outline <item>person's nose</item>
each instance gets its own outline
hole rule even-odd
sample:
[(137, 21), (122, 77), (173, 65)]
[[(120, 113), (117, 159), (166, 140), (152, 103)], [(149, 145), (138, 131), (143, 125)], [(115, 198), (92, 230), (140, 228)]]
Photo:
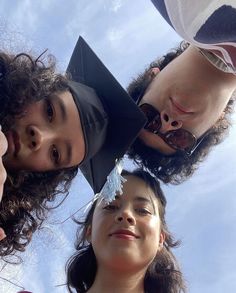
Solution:
[(39, 149), (40, 149), (43, 139), (43, 134), (41, 130), (36, 126), (32, 125), (31, 125), (27, 127), (28, 143), (28, 145), (30, 149), (35, 151)]
[(136, 221), (134, 216), (132, 212), (133, 211), (129, 211), (131, 210), (127, 208), (123, 209), (121, 209), (117, 214), (115, 218), (115, 221), (118, 223), (122, 223), (126, 224), (128, 223), (130, 225), (135, 225)]
[(181, 120), (176, 119), (176, 117), (173, 117), (165, 111), (163, 111), (160, 113), (161, 123), (161, 127), (160, 132), (164, 133), (168, 131), (175, 130), (181, 128), (183, 123), (182, 122)]

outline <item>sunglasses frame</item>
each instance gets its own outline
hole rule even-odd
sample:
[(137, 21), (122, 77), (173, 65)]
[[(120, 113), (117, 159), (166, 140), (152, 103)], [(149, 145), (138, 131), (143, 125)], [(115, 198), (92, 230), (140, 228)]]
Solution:
[[(182, 152), (188, 156), (191, 156), (196, 149), (202, 142), (206, 136), (209, 132), (210, 131), (208, 131), (202, 135), (199, 139), (195, 138), (197, 137), (189, 131), (184, 129), (181, 129), (188, 133), (193, 137), (194, 141), (193, 145), (187, 149), (183, 149), (176, 147), (178, 146), (173, 145), (169, 142), (167, 138), (169, 133), (172, 133), (177, 131), (180, 129), (175, 130), (171, 130), (165, 133), (163, 133), (159, 132), (159, 131), (161, 127), (161, 123), (160, 112), (154, 107), (150, 104), (146, 103), (142, 103), (144, 104), (139, 105), (140, 109), (144, 112), (145, 116), (148, 118), (148, 117), (144, 111), (142, 110), (142, 106), (148, 106), (156, 115), (151, 119), (149, 119), (144, 127), (144, 129), (145, 129), (150, 132), (157, 135), (169, 146), (177, 151), (178, 151)], [(158, 115), (159, 115), (160, 123), (160, 125), (156, 131), (155, 129), (155, 133), (147, 128), (146, 128), (157, 116)]]

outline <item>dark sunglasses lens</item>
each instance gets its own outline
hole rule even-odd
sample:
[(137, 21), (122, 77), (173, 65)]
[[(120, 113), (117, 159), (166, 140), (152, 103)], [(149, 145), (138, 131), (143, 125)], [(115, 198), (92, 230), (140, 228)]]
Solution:
[(161, 126), (161, 123), (160, 116), (157, 117), (145, 126), (144, 128), (155, 134), (157, 134)]
[(161, 121), (159, 112), (152, 106), (148, 104), (142, 104), (140, 107), (140, 108), (143, 112), (147, 118), (148, 121), (147, 122), (144, 128), (154, 133), (157, 133), (161, 126)]
[(156, 109), (150, 105), (148, 104), (142, 104), (140, 107), (140, 108), (147, 118), (149, 124), (158, 114), (159, 114), (157, 110), (156, 112)]
[(192, 148), (195, 145), (196, 141), (195, 137), (189, 132), (183, 129), (180, 129), (169, 132), (166, 136), (166, 140), (167, 140), (169, 144), (178, 149), (184, 150), (188, 150)]
[(179, 129), (170, 131), (162, 135), (159, 132), (159, 131), (161, 127), (161, 122), (160, 113), (151, 105), (147, 104), (143, 104), (139, 106), (147, 118), (148, 121), (144, 128), (148, 130), (153, 133), (161, 135), (161, 136), (169, 145), (175, 149), (180, 150), (188, 151), (192, 149), (195, 145), (196, 143), (196, 139), (194, 135), (193, 137), (193, 134), (186, 130), (181, 128)]

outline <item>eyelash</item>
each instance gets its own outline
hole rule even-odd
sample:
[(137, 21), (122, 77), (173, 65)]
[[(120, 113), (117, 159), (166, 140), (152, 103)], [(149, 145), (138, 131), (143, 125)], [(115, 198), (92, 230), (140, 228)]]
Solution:
[[(53, 121), (54, 115), (54, 111), (51, 101), (48, 99), (45, 100), (46, 105), (45, 107), (46, 115), (50, 123)], [(60, 155), (55, 145), (53, 145), (51, 149), (51, 158), (54, 164), (57, 165), (59, 164), (60, 159)]]
[(52, 104), (49, 99), (47, 99), (45, 100), (46, 104), (46, 114), (49, 121), (50, 122), (52, 122), (54, 115), (54, 110)]
[(51, 156), (52, 160), (55, 165), (58, 165), (60, 160), (60, 155), (55, 145), (53, 145), (51, 151)]
[(144, 208), (138, 208), (135, 210), (139, 212), (137, 213), (144, 215), (149, 215), (147, 214), (151, 215), (152, 214), (148, 209)]
[(103, 207), (104, 210), (113, 211), (118, 209), (118, 206), (109, 204)]
[[(144, 208), (136, 208), (134, 209), (138, 214), (143, 215), (152, 215), (152, 214), (148, 209)], [(103, 207), (103, 209), (111, 212), (115, 211), (119, 209), (119, 206), (108, 204), (110, 205), (105, 205), (107, 206)]]

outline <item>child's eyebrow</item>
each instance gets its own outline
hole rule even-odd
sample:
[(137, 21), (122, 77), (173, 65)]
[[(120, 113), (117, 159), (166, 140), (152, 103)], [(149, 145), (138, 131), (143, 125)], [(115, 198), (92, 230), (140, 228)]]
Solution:
[[(153, 204), (153, 201), (149, 198), (145, 197), (147, 196), (140, 196), (142, 195), (134, 197), (133, 201), (145, 202)], [(116, 195), (114, 201), (117, 200), (121, 200), (121, 196), (120, 195)]]
[(151, 197), (147, 198), (146, 196), (138, 196), (134, 198), (134, 201), (139, 202), (141, 202), (151, 204), (151, 205), (153, 209), (155, 214), (156, 214), (156, 208), (154, 202)]
[(144, 202), (148, 203), (152, 203), (152, 202), (149, 198), (142, 196), (136, 196), (134, 199), (134, 201)]

